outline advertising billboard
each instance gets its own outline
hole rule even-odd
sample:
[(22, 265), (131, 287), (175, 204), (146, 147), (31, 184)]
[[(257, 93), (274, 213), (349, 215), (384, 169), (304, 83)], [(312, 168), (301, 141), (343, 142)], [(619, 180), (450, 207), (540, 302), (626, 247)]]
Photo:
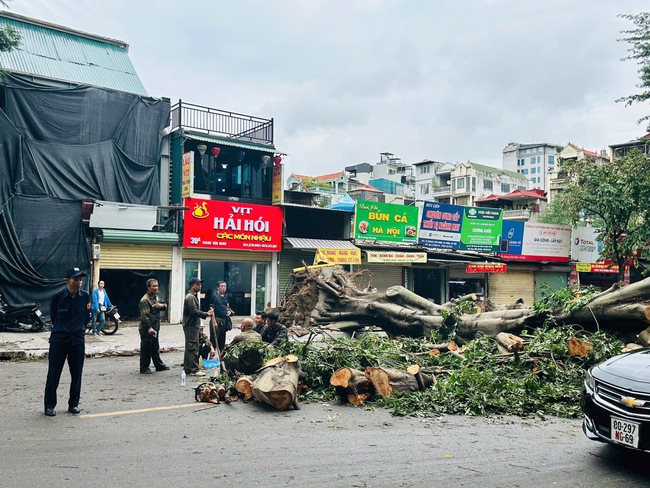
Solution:
[(573, 229), (571, 235), (572, 244), (571, 245), (571, 260), (586, 263), (597, 263), (600, 259), (600, 255), (603, 250), (604, 246), (603, 242), (597, 239), (597, 230), (592, 227), (579, 227)]
[(418, 207), (365, 201), (357, 201), (355, 215), (354, 238), (358, 240), (369, 240), (415, 244), (417, 240)]
[(475, 207), (468, 207), (429, 201), (425, 201), (419, 228), (418, 244), (429, 248), (459, 250), (467, 250), (479, 252), (498, 252), (502, 227), (502, 210), (498, 209)]
[(534, 261), (569, 262), (571, 235), (571, 227), (559, 225), (531, 223), (525, 222), (504, 220), (502, 228), (503, 237), (500, 245), (499, 254), (502, 259), (514, 261)]
[(281, 251), (283, 213), (280, 207), (235, 202), (187, 198), (184, 205), (190, 208), (184, 211), (184, 224), (183, 247), (276, 252)]

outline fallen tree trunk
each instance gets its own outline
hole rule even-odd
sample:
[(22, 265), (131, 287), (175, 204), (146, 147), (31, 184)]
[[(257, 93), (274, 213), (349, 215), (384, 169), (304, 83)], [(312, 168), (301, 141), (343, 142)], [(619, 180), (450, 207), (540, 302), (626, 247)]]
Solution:
[[(508, 306), (492, 307), (490, 300), (483, 300), (480, 307), (475, 295), (468, 295), (444, 304), (436, 304), (400, 286), (394, 286), (381, 293), (358, 289), (354, 282), (363, 272), (347, 273), (339, 266), (317, 269), (306, 269), (294, 275), (293, 293), (286, 296), (282, 306), (281, 322), (288, 326), (296, 324), (309, 327), (320, 326), (347, 331), (357, 330), (366, 326), (378, 326), (391, 336), (424, 337), (435, 335), (442, 329), (455, 330), (460, 337), (473, 338), (478, 334), (494, 337), (501, 333), (517, 333), (525, 328), (534, 328), (542, 325), (548, 317), (548, 313), (538, 313), (533, 309), (518, 303)], [(556, 310), (550, 314), (557, 323), (577, 324), (589, 329), (602, 328), (642, 330), (650, 326), (650, 278), (626, 287), (615, 286), (595, 296), (584, 306), (570, 311)], [(477, 313), (466, 313), (473, 308)]]

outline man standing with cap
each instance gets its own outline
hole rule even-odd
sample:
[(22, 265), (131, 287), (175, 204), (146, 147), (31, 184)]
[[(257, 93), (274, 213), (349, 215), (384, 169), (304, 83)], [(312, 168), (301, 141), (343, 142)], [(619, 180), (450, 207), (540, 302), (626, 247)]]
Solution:
[(83, 367), (85, 355), (85, 329), (90, 319), (90, 294), (80, 288), (86, 273), (75, 267), (68, 270), (66, 274), (66, 288), (55, 294), (51, 301), (50, 314), (53, 326), (49, 341), (48, 370), (44, 398), (45, 416), (56, 416), (55, 408), (57, 403), (57, 391), (63, 367), (67, 359), (71, 377), (68, 405), (68, 413), (79, 414), (80, 410), (78, 406), (80, 398)]
[(151, 278), (146, 281), (147, 292), (141, 299), (139, 304), (140, 316), (140, 324), (139, 329), (141, 341), (140, 344), (140, 374), (151, 374), (150, 363), (153, 362), (156, 371), (165, 371), (171, 369), (163, 363), (160, 354), (159, 335), (160, 325), (160, 311), (165, 310), (168, 306), (160, 301), (158, 294), (159, 284), (155, 278)]
[(202, 282), (199, 278), (194, 277), (189, 282), (189, 290), (184, 301), (183, 316), (183, 328), (185, 339), (185, 349), (183, 367), (186, 374), (197, 376), (205, 376), (205, 373), (199, 370), (199, 328), (201, 325), (201, 318), (207, 318), (212, 316), (214, 312), (212, 307), (206, 312), (201, 311), (198, 296), (198, 292), (201, 290)]

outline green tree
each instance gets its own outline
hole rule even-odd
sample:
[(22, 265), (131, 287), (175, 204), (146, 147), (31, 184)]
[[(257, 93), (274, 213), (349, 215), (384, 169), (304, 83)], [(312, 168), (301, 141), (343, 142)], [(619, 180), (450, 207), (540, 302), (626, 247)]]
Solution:
[[(650, 99), (650, 13), (645, 12), (633, 15), (620, 15), (618, 16), (630, 21), (636, 26), (635, 29), (620, 31), (628, 37), (617, 40), (621, 42), (627, 42), (630, 46), (628, 50), (629, 55), (622, 59), (623, 61), (628, 60), (634, 60), (639, 67), (638, 71), (640, 79), (640, 83), (636, 86), (641, 89), (640, 93), (620, 98), (615, 102), (625, 102), (626, 107), (636, 103), (644, 102)], [(650, 119), (650, 115), (647, 115), (638, 120), (639, 123)], [(646, 129), (650, 131), (650, 123)]]
[[(10, 26), (5, 26), (0, 29), (0, 52), (8, 52), (14, 49), (19, 46), (22, 37), (17, 30)], [(8, 8), (7, 2), (12, 0), (0, 0), (0, 4), (7, 8)], [(0, 84), (4, 78), (4, 73), (0, 65)]]
[(576, 225), (580, 222), (591, 221), (598, 230), (598, 238), (603, 241), (604, 247), (602, 257), (611, 260), (619, 266), (619, 280), (623, 281), (625, 264), (631, 260), (635, 262), (638, 255), (650, 240), (650, 225), (648, 211), (650, 207), (650, 157), (635, 149), (623, 157), (602, 165), (597, 165), (590, 159), (562, 161), (562, 168), (566, 173), (565, 186), (562, 192), (556, 198), (553, 205), (571, 224)]
[(538, 222), (547, 224), (566, 225), (572, 225), (573, 223), (571, 218), (565, 206), (556, 197), (548, 206), (545, 211), (540, 214), (538, 218)]

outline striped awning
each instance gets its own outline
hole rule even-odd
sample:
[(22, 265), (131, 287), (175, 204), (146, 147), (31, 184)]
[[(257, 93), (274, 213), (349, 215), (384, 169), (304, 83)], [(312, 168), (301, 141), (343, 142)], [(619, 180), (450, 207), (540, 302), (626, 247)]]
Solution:
[(307, 238), (285, 237), (285, 240), (292, 248), (299, 249), (357, 249), (357, 247), (349, 241), (343, 240), (335, 240), (319, 239)]

